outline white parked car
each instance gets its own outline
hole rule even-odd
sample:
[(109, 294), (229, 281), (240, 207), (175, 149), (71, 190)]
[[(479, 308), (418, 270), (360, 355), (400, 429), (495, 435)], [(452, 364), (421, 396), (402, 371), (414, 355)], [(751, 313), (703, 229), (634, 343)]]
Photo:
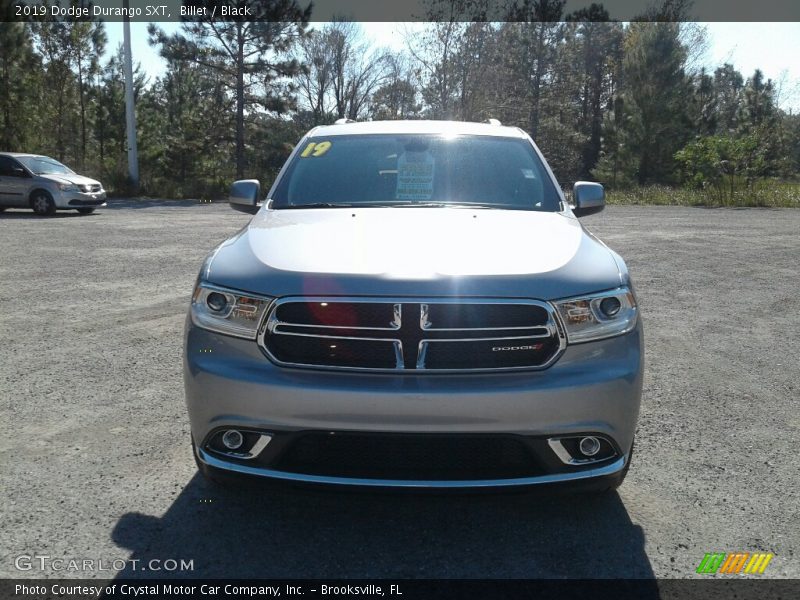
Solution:
[(49, 157), (38, 155), (18, 153), (0, 153), (0, 211), (10, 208), (30, 208), (38, 215), (52, 215), (57, 210), (76, 210), (82, 214), (90, 214), (99, 206), (105, 206), (106, 193), (100, 182), (77, 174), (68, 167)]

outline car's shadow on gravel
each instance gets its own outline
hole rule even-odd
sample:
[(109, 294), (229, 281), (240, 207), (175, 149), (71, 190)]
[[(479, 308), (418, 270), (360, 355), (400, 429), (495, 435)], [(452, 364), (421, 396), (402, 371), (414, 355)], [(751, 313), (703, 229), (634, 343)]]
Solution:
[[(221, 490), (196, 474), (162, 517), (130, 512), (119, 519), (111, 535), (116, 544), (132, 551), (131, 559), (138, 560), (119, 573), (120, 578), (178, 577), (191, 578), (630, 578), (653, 579), (653, 572), (644, 548), (643, 530), (632, 523), (617, 492), (599, 495), (547, 493), (425, 494), (295, 488), (283, 485)], [(146, 570), (149, 560), (192, 560), (194, 571), (172, 572)]]

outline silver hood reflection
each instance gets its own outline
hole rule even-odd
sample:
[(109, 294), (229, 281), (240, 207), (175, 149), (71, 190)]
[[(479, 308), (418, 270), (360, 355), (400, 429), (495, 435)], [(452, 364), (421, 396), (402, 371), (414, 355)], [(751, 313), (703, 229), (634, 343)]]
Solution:
[(551, 299), (612, 288), (627, 282), (627, 273), (616, 255), (582, 228), (570, 213), (454, 208), (338, 208), (328, 209), (261, 210), (241, 232), (218, 247), (207, 260), (201, 277), (218, 285), (271, 296), (308, 295), (497, 296)]

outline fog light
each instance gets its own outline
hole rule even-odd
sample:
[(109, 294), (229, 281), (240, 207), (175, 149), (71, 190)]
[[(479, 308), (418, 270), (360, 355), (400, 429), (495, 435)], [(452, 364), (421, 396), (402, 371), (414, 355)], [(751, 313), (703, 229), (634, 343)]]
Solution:
[(224, 433), (222, 437), (222, 441), (225, 447), (231, 450), (235, 450), (239, 449), (243, 445), (244, 439), (242, 435), (239, 431), (235, 430), (229, 430)]
[(589, 457), (596, 455), (600, 450), (601, 445), (599, 440), (595, 437), (585, 437), (580, 440), (579, 447), (580, 450), (583, 455)]

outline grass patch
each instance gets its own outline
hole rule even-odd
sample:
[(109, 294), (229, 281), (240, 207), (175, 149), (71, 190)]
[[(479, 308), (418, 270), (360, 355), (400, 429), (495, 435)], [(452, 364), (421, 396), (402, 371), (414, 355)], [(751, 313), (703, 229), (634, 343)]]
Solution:
[(749, 188), (743, 188), (722, 196), (711, 190), (696, 190), (684, 188), (673, 188), (665, 186), (651, 186), (607, 191), (607, 203), (611, 205), (668, 205), (691, 206), (744, 207), (765, 207), (800, 208), (800, 183), (762, 181), (754, 184)]

